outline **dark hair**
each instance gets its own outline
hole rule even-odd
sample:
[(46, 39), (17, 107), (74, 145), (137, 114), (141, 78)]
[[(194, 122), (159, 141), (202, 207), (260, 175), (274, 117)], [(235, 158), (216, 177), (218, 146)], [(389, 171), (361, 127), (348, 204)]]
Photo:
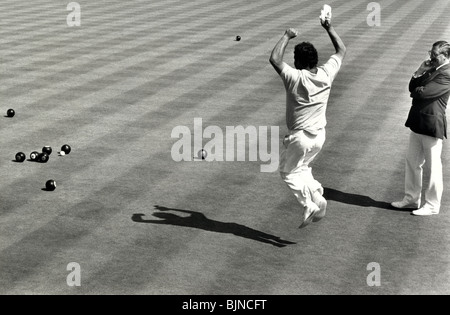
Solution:
[(444, 54), (448, 59), (450, 56), (450, 44), (446, 41), (437, 41), (433, 46), (434, 48), (438, 48), (440, 53)]
[(300, 44), (298, 44), (295, 48), (294, 57), (297, 68), (304, 68), (308, 67), (312, 69), (313, 68), (317, 66), (318, 62), (318, 53), (314, 46), (310, 43), (308, 42), (304, 42)]

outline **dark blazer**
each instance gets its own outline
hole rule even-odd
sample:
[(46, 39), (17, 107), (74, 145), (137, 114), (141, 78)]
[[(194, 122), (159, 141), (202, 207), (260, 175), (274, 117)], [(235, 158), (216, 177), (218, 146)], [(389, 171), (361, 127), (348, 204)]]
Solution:
[(447, 138), (447, 127), (446, 110), (450, 95), (450, 65), (446, 65), (438, 70), (432, 69), (419, 78), (413, 78), (410, 83), (409, 88), (413, 102), (406, 124), (413, 132), (441, 139)]

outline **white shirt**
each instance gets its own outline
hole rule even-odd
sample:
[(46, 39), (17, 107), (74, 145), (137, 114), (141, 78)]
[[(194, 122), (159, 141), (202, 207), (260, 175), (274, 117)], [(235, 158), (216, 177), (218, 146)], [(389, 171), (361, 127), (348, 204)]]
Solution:
[(334, 55), (322, 66), (317, 68), (317, 73), (315, 74), (307, 70), (296, 70), (285, 63), (280, 75), (284, 83), (287, 92), (286, 111), (286, 118), (288, 130), (304, 130), (312, 134), (318, 134), (319, 131), (325, 128), (327, 124), (326, 115), (326, 111), (331, 90), (331, 86), (341, 67), (342, 62), (338, 56)]
[(447, 60), (445, 63), (438, 67), (437, 68), (436, 70), (438, 70), (446, 65), (448, 65), (450, 62), (450, 60)]

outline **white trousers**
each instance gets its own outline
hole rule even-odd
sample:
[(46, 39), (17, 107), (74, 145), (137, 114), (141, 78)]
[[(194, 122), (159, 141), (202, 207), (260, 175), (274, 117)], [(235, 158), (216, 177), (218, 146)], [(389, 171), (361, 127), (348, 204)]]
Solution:
[[(410, 136), (410, 141), (406, 161), (405, 198), (412, 203), (417, 203), (419, 207), (422, 199), (422, 192), (424, 189), (424, 203), (422, 207), (433, 211), (439, 213), (440, 209), (443, 192), (443, 170), (441, 157), (443, 146), (443, 140), (436, 138), (422, 135), (412, 132)], [(430, 178), (429, 183), (425, 188), (423, 182), (424, 174), (429, 174)]]
[(326, 139), (326, 132), (324, 128), (318, 135), (313, 135), (303, 130), (297, 131), (291, 131), (284, 141), (284, 149), (281, 155), (280, 166), (280, 172), (281, 176), (293, 193), (300, 204), (304, 207), (316, 207), (311, 199), (318, 190), (322, 196), (324, 192), (322, 186), (318, 181), (314, 179), (310, 165), (322, 149)]

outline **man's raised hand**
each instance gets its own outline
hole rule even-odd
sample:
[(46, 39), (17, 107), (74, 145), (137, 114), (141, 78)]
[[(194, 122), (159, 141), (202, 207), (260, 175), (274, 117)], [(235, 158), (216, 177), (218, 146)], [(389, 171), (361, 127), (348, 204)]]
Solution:
[(298, 36), (298, 31), (296, 29), (292, 28), (291, 28), (287, 30), (286, 31), (286, 35), (290, 38), (288, 39), (292, 39)]

